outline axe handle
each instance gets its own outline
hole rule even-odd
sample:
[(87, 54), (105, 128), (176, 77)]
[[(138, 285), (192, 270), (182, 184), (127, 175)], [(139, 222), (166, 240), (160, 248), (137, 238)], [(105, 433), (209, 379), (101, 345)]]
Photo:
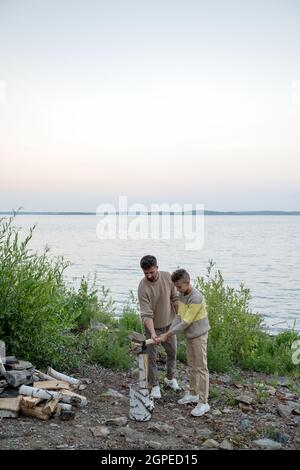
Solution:
[(150, 339), (145, 340), (145, 346), (150, 345), (155, 343), (155, 341), (154, 340), (150, 338)]

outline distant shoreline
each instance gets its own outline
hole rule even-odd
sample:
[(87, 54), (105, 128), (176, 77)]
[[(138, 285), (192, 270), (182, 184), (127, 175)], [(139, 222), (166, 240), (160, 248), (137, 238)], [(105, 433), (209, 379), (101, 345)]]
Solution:
[[(169, 215), (173, 216), (182, 215), (202, 215), (203, 212), (194, 210), (193, 211), (179, 212), (169, 212), (165, 211), (153, 212), (119, 212), (119, 211), (108, 213), (85, 212), (73, 211), (18, 211), (0, 211), (0, 215), (13, 215), (15, 212), (18, 215), (54, 215), (59, 216), (76, 215), (80, 216), (81, 215), (93, 216), (97, 215), (101, 216), (110, 215), (126, 215), (130, 216), (145, 215)], [(262, 211), (217, 211), (205, 210), (204, 215), (221, 215), (254, 216), (258, 215), (265, 216), (300, 216), (300, 211), (272, 211), (268, 210)]]

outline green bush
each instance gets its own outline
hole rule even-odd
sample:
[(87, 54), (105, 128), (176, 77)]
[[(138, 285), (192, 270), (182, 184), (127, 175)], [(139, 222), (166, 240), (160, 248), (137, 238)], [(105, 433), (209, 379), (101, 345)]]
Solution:
[(214, 271), (214, 263), (210, 260), (206, 276), (197, 278), (196, 286), (203, 294), (206, 301), (211, 328), (208, 343), (208, 355), (209, 369), (217, 371), (224, 371), (236, 366), (269, 373), (299, 373), (299, 367), (292, 363), (291, 343), (300, 336), (294, 331), (288, 331), (275, 336), (270, 336), (263, 324), (263, 319), (261, 315), (252, 313), (249, 304), (251, 297), (250, 292), (242, 283), (238, 289), (226, 286), (221, 271)]
[(61, 258), (54, 260), (49, 259), (47, 248), (42, 255), (31, 253), (28, 247), (35, 227), (31, 228), (25, 240), (20, 241), (19, 236), (13, 225), (13, 218), (0, 220), (0, 338), (5, 342), (8, 353), (14, 354), (18, 357), (30, 360), (37, 365), (59, 365), (62, 359), (65, 363), (72, 359), (73, 354), (68, 353), (76, 348), (76, 342), (71, 332), (75, 322), (75, 312), (69, 308), (69, 293), (66, 288), (63, 279), (63, 273), (68, 264)]
[(102, 286), (99, 293), (96, 287), (95, 288), (96, 278), (90, 288), (87, 281), (87, 280), (83, 277), (78, 291), (72, 290), (70, 292), (70, 301), (69, 299), (70, 308), (73, 309), (76, 320), (76, 327), (79, 332), (90, 327), (94, 321), (111, 325), (109, 326), (117, 325), (117, 321), (114, 317), (115, 308), (115, 304), (110, 295), (110, 290)]
[(142, 333), (142, 324), (140, 316), (137, 312), (137, 299), (132, 291), (130, 291), (129, 297), (127, 301), (124, 306), (122, 314), (119, 319), (118, 323), (118, 327), (129, 332), (134, 331)]
[(108, 329), (97, 332), (87, 332), (85, 340), (86, 348), (88, 352), (89, 362), (101, 364), (102, 366), (116, 370), (129, 370), (134, 364), (136, 359), (134, 355), (130, 354), (130, 348), (131, 342), (129, 333), (132, 331), (142, 332), (142, 326), (140, 316), (136, 313), (137, 301), (131, 291), (129, 298), (125, 304), (123, 310), (122, 315), (117, 319), (107, 312), (107, 318), (101, 318)]
[(130, 341), (127, 330), (122, 329), (114, 329), (110, 330), (104, 330), (97, 332), (87, 332), (87, 339), (89, 352), (88, 353), (88, 362), (101, 364), (103, 367), (110, 368), (114, 370), (128, 370), (134, 365), (134, 357), (129, 354)]

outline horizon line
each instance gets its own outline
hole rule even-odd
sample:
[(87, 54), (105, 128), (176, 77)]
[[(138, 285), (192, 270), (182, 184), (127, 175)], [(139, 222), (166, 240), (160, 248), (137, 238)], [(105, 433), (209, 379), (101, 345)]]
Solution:
[(204, 213), (204, 215), (300, 215), (300, 211), (294, 210), (290, 211), (274, 210), (253, 210), (245, 211), (241, 210), (237, 211), (229, 211), (207, 210), (201, 211), (197, 210), (174, 212), (176, 211), (125, 211), (105, 212), (77, 211), (19, 211), (11, 210), (9, 211), (0, 211), (0, 215), (96, 215), (100, 216), (113, 215), (127, 215), (131, 216), (144, 215), (199, 215)]

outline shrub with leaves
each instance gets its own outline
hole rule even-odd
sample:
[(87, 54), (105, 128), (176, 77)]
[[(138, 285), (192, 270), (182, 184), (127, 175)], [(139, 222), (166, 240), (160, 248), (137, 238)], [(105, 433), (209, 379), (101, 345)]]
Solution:
[(49, 258), (47, 249), (40, 255), (31, 252), (28, 247), (35, 227), (31, 228), (28, 234), (23, 241), (20, 240), (18, 231), (13, 227), (13, 218), (0, 220), (0, 337), (6, 344), (7, 352), (29, 360), (38, 365), (48, 364), (57, 365), (62, 359), (66, 361), (73, 356), (69, 352), (76, 346), (71, 330), (75, 323), (76, 314), (70, 307), (69, 301), (70, 295), (64, 284), (63, 273), (68, 265), (61, 257), (55, 260)]

